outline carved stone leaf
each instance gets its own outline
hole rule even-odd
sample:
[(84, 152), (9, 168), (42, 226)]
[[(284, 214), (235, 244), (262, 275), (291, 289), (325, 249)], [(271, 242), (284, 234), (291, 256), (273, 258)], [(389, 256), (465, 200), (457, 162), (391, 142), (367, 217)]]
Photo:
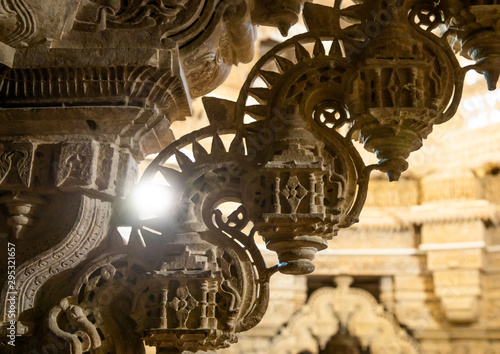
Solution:
[(191, 296), (189, 296), (186, 300), (186, 306), (185, 306), (188, 311), (190, 311), (194, 309), (198, 305), (198, 301), (196, 300)]
[(182, 301), (178, 299), (180, 298), (178, 298), (177, 297), (173, 299), (170, 303), (171, 307), (172, 307), (177, 311), (179, 308), (179, 303)]

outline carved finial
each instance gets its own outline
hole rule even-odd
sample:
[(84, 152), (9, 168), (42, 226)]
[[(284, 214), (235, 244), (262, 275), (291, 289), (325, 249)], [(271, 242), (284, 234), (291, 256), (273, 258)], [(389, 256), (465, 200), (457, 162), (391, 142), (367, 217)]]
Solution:
[(338, 289), (342, 291), (347, 291), (350, 287), (354, 281), (354, 278), (350, 276), (337, 276), (335, 277), (334, 278), (334, 282), (337, 286)]

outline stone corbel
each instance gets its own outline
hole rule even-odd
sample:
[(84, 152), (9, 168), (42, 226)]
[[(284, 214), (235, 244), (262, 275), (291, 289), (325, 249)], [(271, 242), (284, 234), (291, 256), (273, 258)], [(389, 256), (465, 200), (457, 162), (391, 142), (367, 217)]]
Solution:
[[(467, 220), (468, 215), (464, 213), (461, 220), (427, 222), (422, 228), (422, 243), (419, 248), (426, 253), (428, 269), (432, 272), (434, 292), (440, 302), (445, 317), (450, 323), (465, 324), (476, 323), (479, 319), (479, 308), (481, 300), (481, 273), (485, 266), (485, 256), (484, 252), (486, 232), (483, 220)], [(453, 242), (447, 242), (453, 234)], [(473, 212), (478, 212), (476, 208)]]
[(8, 0), (0, 2), (0, 14), (6, 14), (0, 18), (0, 41), (13, 48), (21, 48), (36, 45), (49, 43), (54, 39), (61, 38), (72, 26), (76, 12), (80, 4), (81, 0), (73, 0), (65, 1), (51, 0), (42, 2), (37, 0)]
[(448, 321), (453, 323), (462, 324), (475, 323), (479, 318), (479, 312), (481, 291), (480, 278), (480, 272), (476, 270), (444, 270), (433, 272), (434, 282), (434, 287), (436, 295), (440, 298), (444, 313)]
[(203, 32), (195, 41), (184, 46), (180, 46), (182, 61), (182, 67), (186, 75), (186, 79), (192, 96), (197, 97), (205, 95), (220, 85), (228, 76), (232, 66), (241, 62), (246, 63), (253, 59), (253, 43), (255, 39), (254, 29), (250, 15), (250, 6), (246, 0), (232, 0), (230, 1), (222, 1), (215, 11), (213, 17)]

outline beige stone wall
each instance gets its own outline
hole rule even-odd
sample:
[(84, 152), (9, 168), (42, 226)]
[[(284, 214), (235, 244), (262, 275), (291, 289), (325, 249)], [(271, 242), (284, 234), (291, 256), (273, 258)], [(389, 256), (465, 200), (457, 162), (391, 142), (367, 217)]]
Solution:
[[(422, 353), (497, 353), (500, 347), (500, 233), (498, 227), (499, 208), (496, 202), (499, 198), (500, 190), (493, 187), (500, 182), (500, 177), (492, 174), (479, 174), (468, 168), (457, 170), (451, 169), (427, 176), (391, 183), (378, 179), (372, 181), (366, 206), (358, 224), (341, 232), (329, 242), (329, 248), (319, 253), (315, 259), (316, 269), (312, 276), (350, 275), (355, 277), (380, 276), (380, 302), (418, 342)], [(240, 343), (222, 353), (270, 353), (268, 349), (279, 331), (284, 331), (293, 311), (301, 301), (305, 301), (306, 287), (293, 285), (289, 277), (278, 277), (272, 284), (272, 301), (280, 302), (279, 312), (272, 306), (262, 323), (253, 330), (240, 336)], [(281, 304), (283, 297), (295, 300)], [(269, 262), (273, 262), (270, 252), (262, 251), (269, 256)]]

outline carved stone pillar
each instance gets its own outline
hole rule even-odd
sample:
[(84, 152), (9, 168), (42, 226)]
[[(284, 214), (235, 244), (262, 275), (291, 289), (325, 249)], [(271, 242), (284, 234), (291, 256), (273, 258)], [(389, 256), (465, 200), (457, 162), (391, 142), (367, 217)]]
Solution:
[[(144, 350), (142, 339), (163, 348), (164, 336), (185, 347), (202, 336), (209, 342), (234, 341), (234, 330), (238, 318), (247, 316), (248, 300), (236, 291), (248, 292), (250, 288), (232, 282), (252, 269), (240, 268), (237, 275), (226, 267), (240, 258), (235, 253), (225, 257), (227, 264), (216, 264), (215, 255), (223, 251), (198, 237), (189, 245), (183, 241), (177, 255), (195, 260), (195, 269), (190, 262), (181, 268), (195, 278), (179, 284), (174, 281), (180, 268), (162, 266), (160, 255), (148, 255), (152, 262), (142, 268), (156, 275), (136, 274), (134, 286), (145, 296), (116, 295), (114, 291), (124, 285), (128, 287), (136, 269), (121, 269), (125, 261), (98, 267), (99, 257), (117, 246), (118, 237), (113, 230), (116, 205), (128, 193), (137, 175), (136, 161), (167, 146), (174, 138), (168, 127), (171, 122), (190, 115), (190, 98), (208, 93), (225, 79), (232, 65), (251, 60), (253, 56), (254, 25), (253, 13), (266, 14), (253, 0), (97, 1), (65, 1), (5, 0), (0, 6), (0, 39), (0, 213), (0, 228), (2, 248), (15, 255), (15, 271), (1, 287), (1, 338), (16, 339), (16, 350), (56, 350), (77, 353), (103, 348), (122, 353), (137, 353)], [(186, 341), (151, 330), (144, 339), (134, 332), (134, 320), (127, 315), (147, 304), (149, 296), (162, 297), (162, 316), (159, 320), (156, 313), (144, 328), (177, 329), (188, 332)], [(289, 16), (278, 21), (271, 12), (264, 19), (288, 28), (297, 18), (302, 2), (298, 1), (290, 10)], [(222, 323), (214, 303), (225, 297), (232, 323)], [(116, 299), (97, 308), (95, 318), (89, 313), (94, 296), (100, 299)], [(77, 294), (73, 296), (75, 274), (90, 268), (95, 270), (83, 274)], [(1, 280), (7, 279), (7, 264), (1, 264)], [(204, 254), (209, 258), (209, 265), (198, 268)], [(117, 331), (124, 334), (125, 347), (118, 341)], [(96, 289), (84, 297), (83, 287)], [(194, 325), (191, 316), (200, 316), (199, 323)], [(101, 330), (98, 324), (103, 321), (109, 324)], [(190, 337), (189, 333), (195, 326), (197, 333)], [(103, 298), (97, 291), (105, 287)], [(124, 321), (115, 326), (116, 317)], [(206, 290), (197, 294), (198, 287)], [(103, 282), (113, 284), (110, 289)]]
[[(5, 283), (2, 290), (2, 329), (12, 320), (16, 320), (16, 335), (31, 335), (36, 331), (35, 324), (50, 304), (50, 295), (65, 294), (64, 283), (69, 281), (71, 273), (97, 249), (102, 246), (109, 233), (113, 199), (126, 195), (137, 175), (136, 158), (160, 148), (169, 139), (168, 135), (155, 140), (151, 137), (168, 126), (168, 122), (189, 111), (189, 99), (178, 63), (177, 49), (172, 45), (159, 49), (116, 49), (42, 48), (36, 47), (17, 50), (11, 67), (2, 66), (0, 109), (0, 139), (2, 149), (0, 153), (0, 194), (10, 229), (7, 241), (17, 247), (15, 285)], [(16, 297), (13, 316), (9, 315), (13, 304), (7, 300)], [(169, 111), (169, 116), (160, 113), (156, 107)], [(104, 52), (108, 55), (104, 58), (98, 56)]]

